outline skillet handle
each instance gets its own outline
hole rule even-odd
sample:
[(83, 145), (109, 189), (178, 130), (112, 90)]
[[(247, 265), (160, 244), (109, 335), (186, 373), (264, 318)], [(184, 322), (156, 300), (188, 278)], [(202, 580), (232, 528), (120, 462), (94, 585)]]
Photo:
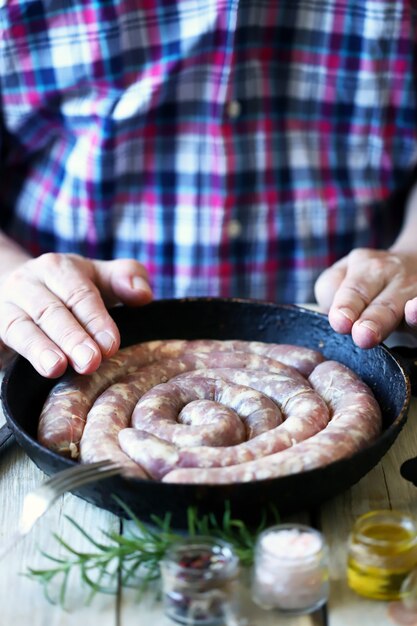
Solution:
[(413, 457), (403, 462), (400, 468), (400, 473), (403, 478), (417, 486), (417, 457)]

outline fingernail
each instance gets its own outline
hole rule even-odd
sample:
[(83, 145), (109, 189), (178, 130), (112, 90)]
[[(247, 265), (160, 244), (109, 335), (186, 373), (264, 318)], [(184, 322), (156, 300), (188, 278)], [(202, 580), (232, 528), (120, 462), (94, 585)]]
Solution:
[(46, 374), (53, 370), (57, 363), (61, 362), (61, 356), (53, 350), (47, 349), (41, 353), (40, 358), (40, 363)]
[(355, 318), (354, 314), (352, 310), (346, 307), (342, 307), (337, 309), (341, 314), (351, 322), (354, 322)]
[(79, 344), (73, 349), (72, 353), (72, 357), (75, 362), (78, 366), (78, 367), (83, 368), (89, 364), (94, 356), (94, 352), (92, 348), (85, 344)]
[(379, 335), (379, 328), (373, 321), (369, 320), (363, 320), (359, 322), (359, 325), (364, 327), (368, 329), (376, 335)]
[(114, 345), (116, 340), (112, 334), (107, 331), (100, 331), (94, 336), (97, 342), (104, 351), (106, 353), (110, 352)]
[(142, 277), (136, 275), (131, 277), (131, 288), (136, 291), (141, 291), (149, 293), (151, 293), (151, 289), (149, 285)]

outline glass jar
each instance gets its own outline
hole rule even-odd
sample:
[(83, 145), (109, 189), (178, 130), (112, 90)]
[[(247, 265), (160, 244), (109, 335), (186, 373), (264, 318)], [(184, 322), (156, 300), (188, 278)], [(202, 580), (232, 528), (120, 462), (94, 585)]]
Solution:
[(210, 537), (197, 536), (187, 538), (172, 546), (161, 561), (161, 573), (163, 598), (165, 614), (173, 620), (182, 624), (200, 626), (222, 624), (225, 620), (225, 616), (232, 614), (236, 610), (237, 585), (239, 570), (239, 561), (231, 545), (221, 540)]
[(384, 510), (375, 510), (367, 513), (359, 517), (355, 522), (349, 538), (347, 570), (348, 586), (360, 595), (374, 599), (389, 600), (395, 600), (403, 597), (404, 593), (401, 589), (403, 583), (417, 563), (417, 523), (411, 516), (398, 511)]
[(322, 534), (313, 528), (300, 524), (279, 524), (263, 531), (258, 538), (256, 546), (252, 582), (252, 596), (255, 603), (265, 609), (277, 609), (288, 614), (301, 614), (313, 612), (327, 602), (329, 590), (328, 575), (328, 551)]

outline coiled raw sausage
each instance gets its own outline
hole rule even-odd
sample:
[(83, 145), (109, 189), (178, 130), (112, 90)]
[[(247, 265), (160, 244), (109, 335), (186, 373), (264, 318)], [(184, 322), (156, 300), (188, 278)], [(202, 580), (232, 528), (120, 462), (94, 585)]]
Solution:
[(126, 476), (182, 483), (233, 483), (277, 477), (314, 468), (352, 454), (375, 438), (381, 430), (381, 413), (372, 392), (351, 370), (339, 363), (325, 360), (321, 353), (307, 348), (258, 342), (172, 339), (138, 344), (120, 351), (90, 376), (68, 374), (52, 390), (44, 406), (39, 423), (39, 440), (49, 448), (85, 462), (109, 457), (124, 465)]

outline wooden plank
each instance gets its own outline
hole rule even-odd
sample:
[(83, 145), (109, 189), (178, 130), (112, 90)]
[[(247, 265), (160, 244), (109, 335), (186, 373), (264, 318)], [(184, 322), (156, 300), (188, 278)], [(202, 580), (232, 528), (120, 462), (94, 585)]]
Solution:
[[(21, 574), (27, 572), (29, 567), (38, 568), (50, 563), (40, 553), (41, 549), (59, 557), (60, 551), (53, 537), (54, 531), (63, 536), (75, 549), (85, 549), (86, 541), (72, 527), (64, 517), (65, 514), (75, 519), (81, 526), (94, 535), (101, 538), (100, 529), (105, 528), (109, 529), (119, 522), (115, 516), (99, 509), (70, 494), (65, 494), (35, 526), (31, 533), (20, 542), (0, 563), (0, 588), (1, 624), (17, 626), (75, 626), (98, 623), (102, 626), (117, 626), (117, 596), (98, 594), (90, 606), (82, 606), (85, 591), (85, 587), (76, 576), (69, 584), (69, 601), (65, 611), (58, 605), (51, 605), (44, 596), (41, 585)], [(2, 458), (0, 487), (2, 506), (0, 510), (0, 541), (7, 537), (18, 517), (24, 495), (39, 484), (46, 477), (17, 447), (11, 454)]]

